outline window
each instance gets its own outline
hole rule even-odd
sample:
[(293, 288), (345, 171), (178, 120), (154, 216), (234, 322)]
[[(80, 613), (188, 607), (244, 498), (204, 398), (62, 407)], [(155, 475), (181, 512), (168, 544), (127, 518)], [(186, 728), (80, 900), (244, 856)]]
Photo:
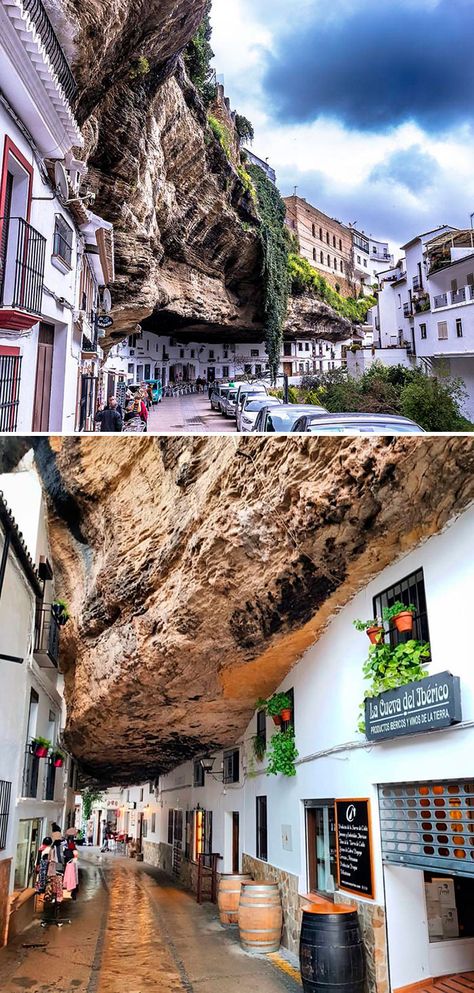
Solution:
[(339, 249), (342, 253), (342, 239), (339, 239)]
[(205, 784), (205, 775), (204, 770), (199, 760), (194, 761), (193, 768), (193, 787), (203, 787)]
[(214, 360), (215, 356), (215, 351), (210, 349), (208, 355), (208, 359), (209, 361)]
[(321, 250), (320, 255), (320, 261), (323, 265), (324, 263), (324, 254)]
[(323, 230), (321, 226), (319, 229), (319, 237), (322, 242), (323, 240)]
[(416, 607), (413, 632), (403, 633), (398, 632), (395, 627), (386, 623), (385, 628), (390, 639), (390, 643), (393, 648), (398, 644), (406, 641), (413, 637), (421, 641), (429, 642), (430, 638), (429, 631), (423, 569), (420, 569), (401, 580), (374, 597), (373, 601), (374, 617), (382, 617), (383, 608), (391, 606), (397, 601), (401, 601), (407, 605), (412, 604)]
[(143, 818), (142, 823), (142, 837), (146, 839), (148, 832), (148, 824), (147, 819)]
[(368, 268), (367, 267), (367, 261), (368, 260), (364, 259), (364, 267)]
[(448, 340), (448, 326), (447, 322), (438, 322), (438, 340)]
[(259, 349), (251, 349), (251, 357), (255, 357), (258, 358), (259, 356)]
[(224, 753), (223, 762), (223, 784), (239, 782), (240, 776), (240, 753), (238, 748)]
[(2, 399), (0, 406), (0, 432), (15, 432), (17, 428), (21, 374), (22, 357), (20, 353), (20, 349), (15, 346), (0, 346), (0, 395)]
[(334, 234), (333, 236), (333, 247), (336, 248), (336, 244), (337, 244), (336, 240), (336, 236)]
[(180, 357), (182, 360), (185, 356), (185, 352), (184, 349), (180, 349)]
[(337, 260), (338, 259), (334, 258), (334, 269), (337, 270)]
[(456, 323), (456, 332), (457, 338), (462, 338), (463, 336), (463, 329), (462, 320), (457, 318)]
[(153, 782), (149, 782), (149, 794), (152, 794), (154, 790), (154, 786)]
[(139, 802), (143, 802), (144, 796), (144, 789), (140, 787)]
[(168, 828), (167, 843), (172, 846), (173, 840), (174, 816), (174, 810), (170, 809), (168, 812)]
[[(191, 359), (194, 359), (195, 357), (195, 349), (191, 349), (190, 351), (190, 355)], [(225, 352), (224, 354), (224, 358), (227, 358), (227, 354)]]
[(309, 342), (305, 342), (305, 351), (310, 351), (310, 346)]
[(425, 323), (421, 323), (423, 324), (420, 324), (420, 333), (422, 341), (427, 339), (427, 326)]
[(314, 247), (313, 249), (313, 261), (316, 261), (317, 259), (316, 249)]
[(6, 845), (10, 807), (11, 789), (11, 782), (0, 780), (0, 850), (4, 850)]
[(325, 894), (334, 893), (336, 880), (336, 841), (334, 800), (319, 800), (317, 801), (305, 801), (308, 862), (308, 887), (310, 892), (319, 892)]
[(134, 374), (134, 364), (132, 363), (128, 363), (128, 374), (133, 376)]
[(256, 857), (266, 862), (268, 858), (267, 806), (267, 796), (256, 796)]
[(223, 377), (224, 379), (228, 379), (229, 375), (229, 366), (225, 365), (223, 367)]
[(344, 271), (344, 267), (342, 259), (340, 262), (340, 272), (343, 273)]
[(331, 260), (329, 255), (327, 255), (327, 264), (329, 268), (331, 265)]
[(266, 712), (263, 710), (257, 712), (257, 717), (256, 734), (258, 738), (262, 740), (262, 744), (266, 749)]
[(151, 365), (149, 364), (145, 364), (144, 369), (144, 377), (145, 381), (147, 381), (151, 379)]
[(152, 812), (151, 819), (151, 832), (154, 833), (156, 832), (156, 814)]
[(129, 803), (130, 801), (130, 790), (127, 790), (126, 797), (126, 802)]
[(312, 225), (312, 235), (314, 239), (316, 236), (316, 228), (314, 222)]
[(357, 263), (360, 264), (361, 264), (361, 258), (358, 254), (357, 259)]
[(70, 270), (72, 267), (72, 257), (73, 229), (69, 226), (61, 215), (56, 215), (55, 222), (55, 226), (53, 242), (53, 256), (60, 259)]

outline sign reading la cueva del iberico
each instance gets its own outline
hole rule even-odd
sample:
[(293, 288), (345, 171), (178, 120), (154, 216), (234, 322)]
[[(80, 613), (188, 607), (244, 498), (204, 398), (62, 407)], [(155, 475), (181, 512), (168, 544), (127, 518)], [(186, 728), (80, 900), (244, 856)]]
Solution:
[(462, 718), (461, 706), (460, 679), (448, 672), (443, 672), (386, 692), (376, 697), (367, 699), (365, 705), (365, 718), (366, 736), (368, 740), (375, 741), (444, 728), (461, 722)]

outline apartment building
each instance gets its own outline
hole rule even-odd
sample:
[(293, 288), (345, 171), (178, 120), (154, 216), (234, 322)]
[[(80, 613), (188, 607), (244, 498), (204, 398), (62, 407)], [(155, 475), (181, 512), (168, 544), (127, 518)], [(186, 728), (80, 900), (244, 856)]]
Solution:
[[(61, 744), (61, 731), (65, 718), (63, 678), (58, 672), (62, 619), (54, 605), (56, 592), (41, 486), (30, 453), (24, 459), (17, 471), (0, 476), (0, 697), (9, 704), (0, 724), (0, 945), (27, 925), (32, 920), (34, 896), (34, 862), (42, 838), (51, 833), (51, 824), (54, 820), (64, 829), (74, 823), (74, 797), (76, 766)], [(41, 750), (36, 743), (39, 736), (50, 744)]]
[(378, 273), (394, 265), (394, 257), (390, 252), (389, 244), (375, 239), (354, 227), (349, 225), (352, 234), (353, 248), (353, 264), (355, 277), (365, 295), (371, 295), (377, 282)]
[(0, 184), (0, 430), (6, 432), (74, 431), (88, 402), (88, 383), (98, 379), (98, 358), (95, 325), (99, 304), (98, 289), (114, 280), (112, 227), (89, 211), (93, 198), (83, 186), (87, 169), (74, 153), (84, 142), (73, 112), (77, 84), (41, 1), (13, 0), (0, 6), (0, 147), (2, 156)]
[(303, 198), (294, 195), (283, 199), (286, 206), (286, 222), (290, 230), (298, 239), (300, 254), (336, 289), (348, 297), (354, 295), (353, 252), (352, 235), (347, 226), (332, 218), (310, 204)]

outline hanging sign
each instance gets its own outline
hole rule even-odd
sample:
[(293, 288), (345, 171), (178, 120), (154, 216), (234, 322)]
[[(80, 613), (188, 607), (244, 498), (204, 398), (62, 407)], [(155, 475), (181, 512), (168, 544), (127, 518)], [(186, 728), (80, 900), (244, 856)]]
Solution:
[(370, 819), (370, 799), (335, 799), (337, 866), (338, 882), (339, 888), (352, 893), (371, 898), (375, 898), (372, 859), (371, 823)]
[(113, 319), (109, 316), (103, 315), (96, 318), (98, 328), (102, 329), (106, 329), (112, 326), (114, 323)]
[(460, 679), (448, 672), (443, 672), (386, 692), (365, 702), (365, 733), (368, 740), (375, 741), (444, 728), (462, 722)]

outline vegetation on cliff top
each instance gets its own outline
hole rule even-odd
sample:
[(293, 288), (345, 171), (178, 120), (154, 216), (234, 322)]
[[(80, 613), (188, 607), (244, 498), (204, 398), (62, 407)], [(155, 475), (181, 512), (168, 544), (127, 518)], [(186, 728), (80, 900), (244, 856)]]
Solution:
[(196, 34), (187, 47), (184, 54), (184, 60), (188, 74), (199, 93), (205, 106), (209, 106), (216, 96), (215, 74), (211, 64), (214, 54), (210, 42), (212, 35), (212, 28), (210, 18), (212, 2), (208, 1), (203, 18)]
[(366, 319), (368, 311), (376, 305), (376, 300), (373, 296), (356, 299), (344, 297), (334, 289), (330, 285), (311, 265), (308, 261), (294, 252), (290, 252), (288, 261), (292, 294), (296, 296), (305, 292), (313, 293), (320, 299), (325, 302), (337, 312), (354, 323), (359, 324), (363, 323)]

